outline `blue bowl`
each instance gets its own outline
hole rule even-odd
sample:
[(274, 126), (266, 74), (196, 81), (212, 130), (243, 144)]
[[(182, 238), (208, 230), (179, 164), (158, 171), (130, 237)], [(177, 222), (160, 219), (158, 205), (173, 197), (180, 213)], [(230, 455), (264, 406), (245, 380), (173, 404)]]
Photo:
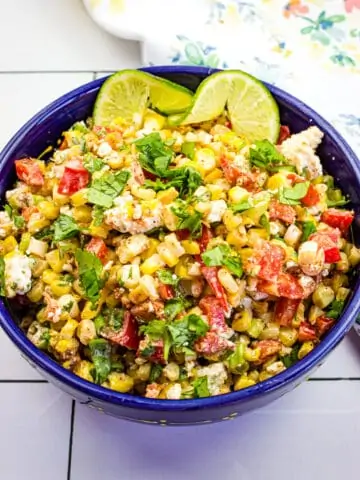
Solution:
[[(32, 344), (24, 335), (4, 302), (0, 300), (0, 323), (5, 332), (20, 350), (24, 358), (44, 377), (82, 403), (106, 413), (128, 420), (151, 424), (184, 425), (205, 424), (229, 419), (265, 405), (296, 387), (313, 372), (339, 343), (352, 326), (360, 308), (360, 281), (357, 274), (353, 282), (352, 295), (342, 316), (334, 327), (317, 347), (302, 360), (282, 373), (247, 389), (219, 396), (201, 399), (185, 400), (162, 400), (150, 399), (118, 393), (88, 382), (64, 369)], [(63, 132), (75, 122), (90, 117), (97, 92), (105, 79), (100, 79), (89, 83), (65, 95), (45, 108), (24, 125), (6, 146), (0, 156), (0, 193), (2, 197), (15, 179), (13, 164), (14, 160), (26, 156), (38, 156), (48, 145), (54, 145)], [(319, 153), (326, 171), (335, 177), (341, 189), (350, 196), (353, 207), (358, 214), (360, 205), (360, 173), (358, 159), (345, 141), (333, 127), (315, 112), (294, 97), (273, 86), (267, 85), (279, 104), (282, 123), (288, 125), (294, 134), (316, 124), (325, 134)], [(174, 81), (194, 90), (202, 80), (216, 70), (199, 67), (166, 66), (144, 68), (144, 70), (154, 74)], [(354, 224), (355, 235), (358, 239), (360, 224), (358, 216)]]

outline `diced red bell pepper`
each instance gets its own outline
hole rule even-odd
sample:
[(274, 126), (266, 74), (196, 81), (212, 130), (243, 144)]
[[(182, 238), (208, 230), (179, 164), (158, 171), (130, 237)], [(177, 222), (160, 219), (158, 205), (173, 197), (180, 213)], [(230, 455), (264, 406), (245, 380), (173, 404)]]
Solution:
[(220, 301), (214, 296), (207, 296), (200, 299), (199, 306), (208, 318), (210, 327), (211, 330), (222, 331), (228, 329), (227, 325), (225, 321), (225, 313)]
[(202, 231), (201, 236), (199, 242), (200, 247), (200, 251), (201, 253), (205, 252), (209, 243), (213, 236), (210, 228), (203, 224), (202, 227)]
[(40, 187), (44, 185), (44, 178), (39, 166), (39, 165), (35, 159), (27, 158), (19, 160), (15, 160), (16, 173), (19, 179), (24, 182), (29, 186)]
[(105, 264), (109, 251), (103, 239), (97, 237), (93, 237), (87, 245), (86, 248), (87, 251), (94, 254), (95, 255), (100, 259), (103, 264)]
[(255, 272), (258, 278), (270, 281), (276, 281), (276, 280), (282, 269), (286, 256), (285, 250), (281, 246), (265, 241), (256, 246), (253, 254), (245, 265), (245, 269), (250, 272)]
[(337, 229), (330, 230), (332, 231), (319, 232), (312, 234), (308, 239), (315, 242), (319, 245), (319, 247), (323, 248), (325, 256), (325, 263), (336, 263), (341, 259), (340, 254), (340, 250), (338, 244), (340, 237), (340, 231)]
[(314, 185), (310, 184), (308, 190), (306, 194), (301, 200), (302, 204), (306, 206), (307, 207), (311, 207), (317, 204), (320, 200), (320, 195), (318, 191), (316, 189)]
[(88, 171), (84, 168), (82, 163), (79, 159), (75, 159), (68, 162), (65, 167), (64, 172), (59, 184), (58, 189), (58, 193), (65, 195), (71, 195), (75, 193), (81, 189), (86, 187), (90, 180), (90, 175)]
[(288, 126), (282, 125), (280, 127), (279, 137), (278, 138), (277, 145), (281, 145), (283, 142), (284, 141), (291, 136), (290, 130)]
[(260, 350), (260, 356), (259, 361), (263, 361), (269, 357), (279, 352), (281, 348), (281, 343), (279, 342), (281, 341), (269, 339), (271, 340), (262, 340), (257, 343), (257, 348), (261, 349)]
[[(150, 361), (154, 363), (165, 364), (164, 351), (164, 343), (162, 339), (155, 341), (151, 340), (147, 337), (139, 342), (139, 347), (137, 352), (137, 356), (142, 356)], [(151, 352), (149, 355), (147, 351)]]
[(175, 295), (174, 290), (171, 285), (161, 284), (160, 284), (158, 288), (158, 293), (159, 291), (160, 297), (164, 300), (169, 300), (173, 298), (174, 298)]
[(278, 278), (277, 281), (279, 293), (280, 296), (293, 300), (305, 298), (305, 294), (303, 289), (299, 283), (296, 277), (288, 273), (281, 273)]
[(352, 222), (354, 218), (354, 212), (350, 211), (341, 210), (333, 208), (330, 208), (324, 212), (321, 217), (321, 221), (334, 228), (338, 228), (344, 233), (346, 233)]
[(182, 229), (177, 231), (176, 230), (176, 235), (178, 240), (180, 241), (188, 239), (190, 235), (190, 231), (187, 229)]
[(323, 316), (317, 318), (315, 324), (318, 336), (320, 337), (324, 335), (333, 325), (335, 323), (334, 319)]
[(138, 324), (136, 320), (129, 311), (125, 311), (124, 316), (123, 323), (119, 331), (111, 331), (107, 333), (106, 338), (113, 342), (126, 348), (136, 350), (139, 346), (140, 339), (138, 333)]
[(309, 295), (306, 294), (295, 276), (287, 273), (281, 273), (274, 281), (260, 280), (257, 285), (258, 291), (265, 293), (269, 295), (280, 297), (284, 297), (289, 299), (296, 300), (305, 298)]
[(315, 327), (306, 322), (302, 322), (300, 325), (298, 335), (298, 340), (301, 342), (317, 340), (317, 333)]
[(210, 331), (205, 334), (205, 336), (199, 339), (195, 344), (195, 351), (203, 355), (209, 356), (221, 354), (227, 352), (225, 351), (234, 350), (235, 344), (225, 338), (220, 336), (216, 332)]
[(269, 208), (269, 214), (270, 220), (281, 220), (286, 223), (291, 224), (295, 222), (296, 216), (296, 211), (292, 206), (283, 204), (275, 200), (271, 200)]
[(229, 308), (225, 291), (219, 280), (217, 275), (218, 269), (217, 267), (211, 267), (203, 266), (201, 268), (201, 272), (204, 277), (208, 283), (213, 292), (215, 296), (219, 301), (221, 305), (225, 312), (228, 312)]
[(27, 207), (23, 208), (21, 214), (25, 221), (28, 222), (32, 214), (39, 212), (38, 208), (35, 206), (29, 206), (31, 207)]
[(232, 184), (235, 184), (237, 180), (243, 173), (240, 167), (235, 164), (231, 161), (225, 158), (226, 157), (221, 157), (220, 160), (220, 165), (224, 173), (224, 175), (227, 181)]
[(275, 306), (275, 321), (279, 323), (282, 326), (290, 326), (291, 322), (295, 316), (298, 308), (301, 301), (300, 299), (291, 299), (283, 297), (279, 299)]

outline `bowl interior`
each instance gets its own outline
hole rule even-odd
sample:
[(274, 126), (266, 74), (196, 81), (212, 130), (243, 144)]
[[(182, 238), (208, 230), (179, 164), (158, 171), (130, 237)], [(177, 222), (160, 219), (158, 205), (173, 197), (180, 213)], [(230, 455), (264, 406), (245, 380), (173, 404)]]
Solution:
[[(55, 146), (63, 131), (67, 130), (73, 123), (91, 116), (93, 103), (104, 78), (90, 83), (66, 95), (41, 111), (18, 132), (4, 149), (0, 156), (0, 195), (2, 199), (6, 191), (14, 181), (13, 161), (17, 158), (28, 156), (36, 157), (49, 146)], [(326, 133), (318, 153), (326, 171), (335, 177), (340, 187), (351, 199), (351, 206), (358, 215), (360, 206), (360, 173), (357, 158), (348, 145), (330, 125), (303, 103), (273, 86), (269, 86), (279, 105), (282, 124), (288, 125), (293, 134), (315, 124)], [(224, 403), (226, 397), (231, 397), (232, 401), (249, 396), (253, 393), (260, 393), (294, 379), (302, 375), (321, 360), (343, 337), (350, 328), (360, 307), (359, 281), (356, 273), (353, 283), (353, 296), (340, 320), (318, 347), (300, 362), (281, 374), (249, 389), (248, 392), (237, 392), (221, 396)], [(203, 78), (214, 72), (205, 68), (183, 67), (150, 67), (146, 70), (195, 90)], [(49, 359), (44, 360), (45, 354), (34, 352), (35, 348), (25, 339), (19, 340), (20, 331), (13, 331), (9, 324), (8, 315), (3, 313), (0, 321), (8, 333), (19, 347), (27, 350), (27, 354), (36, 362), (42, 363), (47, 370), (56, 369), (59, 376), (59, 367)], [(355, 239), (359, 238), (360, 221), (357, 214), (353, 231)], [(141, 399), (133, 401), (155, 406), (159, 401)], [(202, 406), (211, 405), (215, 399), (201, 399)], [(128, 395), (113, 393), (107, 395), (118, 400)], [(92, 386), (87, 388), (95, 394), (102, 387)], [(83, 384), (91, 385), (82, 380), (78, 379), (73, 381), (85, 388)], [(62, 376), (69, 382), (69, 374), (65, 371)], [(181, 401), (184, 408), (187, 401)], [(49, 362), (54, 365), (50, 369)], [(177, 403), (169, 401), (169, 405)]]

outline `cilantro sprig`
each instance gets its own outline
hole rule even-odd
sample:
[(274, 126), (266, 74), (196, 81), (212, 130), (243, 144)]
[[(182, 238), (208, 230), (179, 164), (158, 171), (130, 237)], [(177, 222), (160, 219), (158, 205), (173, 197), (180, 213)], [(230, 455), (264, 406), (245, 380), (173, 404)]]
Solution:
[(85, 297), (94, 304), (99, 300), (101, 290), (103, 286), (103, 282), (101, 275), (103, 267), (101, 261), (93, 254), (87, 251), (77, 249), (75, 253), (75, 257), (78, 264), (79, 276), (81, 287), (83, 288)]
[(206, 266), (212, 267), (213, 266), (225, 266), (233, 274), (238, 277), (241, 277), (243, 274), (241, 259), (237, 255), (227, 244), (222, 244), (217, 246), (212, 249), (206, 251), (201, 255), (202, 259)]
[(123, 170), (116, 173), (107, 173), (98, 178), (93, 181), (87, 192), (87, 198), (90, 203), (106, 208), (111, 208), (116, 197), (122, 193), (130, 177), (130, 172)]
[(271, 172), (274, 172), (285, 169), (291, 171), (295, 170), (293, 166), (289, 165), (286, 159), (269, 140), (262, 140), (254, 142), (254, 148), (250, 148), (249, 155), (250, 163), (254, 166), (265, 169)]
[(71, 216), (64, 214), (60, 214), (53, 224), (52, 229), (54, 233), (53, 240), (56, 242), (67, 239), (71, 238), (77, 235), (81, 230), (79, 226), (76, 222)]

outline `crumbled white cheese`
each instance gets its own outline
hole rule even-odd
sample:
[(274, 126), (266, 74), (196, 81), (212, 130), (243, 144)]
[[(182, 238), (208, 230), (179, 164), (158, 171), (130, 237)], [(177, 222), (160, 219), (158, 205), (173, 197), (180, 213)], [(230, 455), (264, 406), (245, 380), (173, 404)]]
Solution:
[(31, 261), (27, 256), (16, 253), (9, 258), (5, 258), (5, 278), (6, 296), (9, 298), (13, 297), (17, 294), (22, 295), (26, 294), (31, 288)]
[(4, 238), (11, 234), (14, 226), (13, 222), (6, 211), (2, 211), (1, 213), (0, 211), (0, 238)]
[(217, 362), (205, 367), (202, 367), (197, 370), (198, 377), (202, 377), (206, 376), (208, 381), (208, 388), (211, 395), (218, 395), (221, 388), (227, 379), (227, 373), (224, 364), (221, 362)]
[(98, 148), (97, 153), (101, 158), (105, 157), (111, 153), (112, 151), (112, 147), (106, 142), (101, 142)]
[(167, 390), (166, 395), (167, 399), (173, 400), (177, 400), (181, 398), (182, 388), (180, 384), (178, 383), (176, 383), (173, 385)]
[(297, 134), (292, 135), (282, 143), (279, 148), (281, 152), (296, 168), (299, 174), (303, 174), (306, 169), (309, 179), (313, 179), (323, 174), (322, 166), (319, 157), (315, 154), (315, 150), (321, 142), (323, 134), (318, 127), (313, 126)]
[(206, 218), (209, 223), (211, 223), (220, 222), (227, 208), (227, 203), (223, 200), (214, 200), (210, 202), (210, 211), (208, 214)]

